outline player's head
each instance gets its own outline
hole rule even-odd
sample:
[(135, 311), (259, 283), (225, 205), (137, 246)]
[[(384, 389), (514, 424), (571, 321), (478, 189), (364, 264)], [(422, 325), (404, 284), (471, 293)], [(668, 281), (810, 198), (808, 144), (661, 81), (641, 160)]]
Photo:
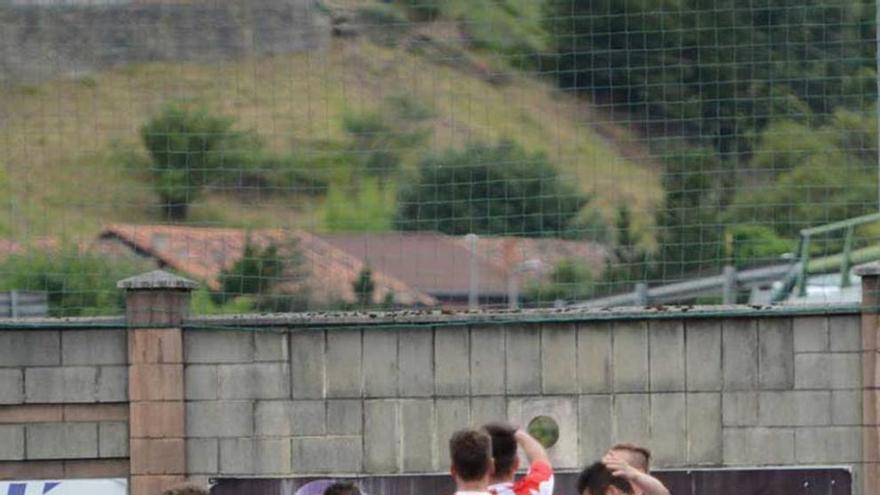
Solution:
[(632, 494), (633, 490), (630, 484), (622, 478), (614, 477), (609, 469), (600, 461), (588, 466), (580, 473), (577, 484), (577, 495), (617, 495)]
[(453, 434), (449, 442), (449, 447), (451, 463), (451, 473), (457, 484), (479, 482), (487, 484), (493, 471), (492, 450), (491, 438), (486, 432), (472, 429), (464, 429)]
[(646, 448), (634, 444), (626, 443), (620, 443), (611, 447), (610, 451), (615, 453), (620, 456), (629, 464), (642, 472), (649, 473), (650, 469), (651, 452)]
[(161, 493), (164, 495), (208, 495), (209, 491), (205, 487), (191, 483), (178, 483), (166, 489)]
[(328, 486), (324, 491), (322, 495), (361, 495), (359, 488), (352, 481), (338, 481)]
[(519, 466), (519, 460), (517, 456), (517, 443), (515, 437), (516, 429), (507, 423), (499, 422), (492, 422), (483, 426), (483, 430), (487, 432), (491, 438), (492, 448), (492, 455), (494, 462), (494, 474), (492, 475), (493, 481), (499, 482), (510, 481), (514, 478), (515, 473)]

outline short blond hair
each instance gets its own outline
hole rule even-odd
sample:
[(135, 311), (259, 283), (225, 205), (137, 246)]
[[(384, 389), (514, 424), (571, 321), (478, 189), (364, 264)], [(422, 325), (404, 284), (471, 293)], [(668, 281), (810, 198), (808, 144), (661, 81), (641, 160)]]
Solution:
[(192, 483), (181, 483), (172, 486), (163, 491), (161, 495), (209, 495), (209, 490), (202, 486)]
[(650, 470), (651, 451), (644, 447), (629, 443), (620, 443), (615, 445), (609, 450), (624, 452), (627, 456), (627, 462), (631, 465), (641, 470), (647, 474)]

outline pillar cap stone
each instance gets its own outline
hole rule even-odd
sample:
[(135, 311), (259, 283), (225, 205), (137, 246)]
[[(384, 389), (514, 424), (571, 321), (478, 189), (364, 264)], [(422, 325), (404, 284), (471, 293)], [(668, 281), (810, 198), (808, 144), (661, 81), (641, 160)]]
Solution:
[(872, 262), (857, 266), (854, 270), (855, 274), (861, 277), (880, 276), (880, 262)]
[(189, 291), (198, 288), (198, 283), (183, 277), (178, 276), (162, 270), (156, 270), (128, 278), (117, 282), (117, 288), (127, 290), (185, 290)]

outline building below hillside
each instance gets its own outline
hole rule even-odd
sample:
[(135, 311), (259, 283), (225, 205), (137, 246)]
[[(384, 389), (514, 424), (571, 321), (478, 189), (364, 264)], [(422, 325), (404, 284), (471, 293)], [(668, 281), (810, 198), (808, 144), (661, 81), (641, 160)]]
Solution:
[[(201, 281), (212, 288), (217, 288), (220, 273), (240, 259), (248, 239), (256, 245), (261, 246), (295, 246), (309, 277), (309, 285), (316, 305), (340, 300), (351, 303), (356, 300), (353, 283), (365, 267), (370, 267), (375, 285), (374, 302), (382, 302), (390, 293), (396, 305), (410, 307), (467, 307), (470, 291), (472, 259), (468, 238), (431, 233), (329, 234), (273, 229), (247, 231), (240, 229), (150, 225), (117, 224), (106, 227), (92, 248), (105, 253), (133, 254), (155, 260), (158, 267), (171, 269)], [(483, 305), (506, 306), (512, 283), (522, 285), (525, 280), (545, 278), (553, 267), (564, 259), (580, 259), (598, 271), (604, 263), (605, 248), (592, 242), (506, 237), (478, 238), (476, 260), (479, 302)]]

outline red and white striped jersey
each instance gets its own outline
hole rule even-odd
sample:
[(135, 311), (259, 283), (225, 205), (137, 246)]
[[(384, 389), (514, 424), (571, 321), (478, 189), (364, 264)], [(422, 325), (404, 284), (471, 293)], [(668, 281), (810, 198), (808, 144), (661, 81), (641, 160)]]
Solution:
[(554, 479), (552, 466), (545, 462), (535, 462), (530, 465), (528, 472), (525, 476), (514, 482), (510, 482), (495, 484), (489, 487), (490, 494), (495, 495), (552, 495), (554, 487)]

